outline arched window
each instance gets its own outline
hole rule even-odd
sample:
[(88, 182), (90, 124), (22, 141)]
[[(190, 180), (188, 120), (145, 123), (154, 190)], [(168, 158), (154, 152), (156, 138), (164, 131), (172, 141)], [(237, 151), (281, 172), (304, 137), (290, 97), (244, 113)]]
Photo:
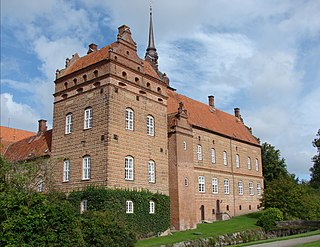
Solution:
[(125, 159), (125, 180), (133, 180), (134, 178), (134, 158), (130, 156), (127, 156)]
[(126, 213), (133, 213), (133, 202), (131, 200), (127, 200), (126, 203)]
[(83, 157), (83, 180), (88, 180), (90, 179), (90, 175), (91, 171), (90, 172), (91, 166), (91, 157), (88, 155), (87, 155)]
[(198, 160), (202, 160), (202, 147), (199, 143), (197, 147), (197, 156)]
[(89, 107), (85, 109), (84, 114), (84, 129), (88, 129), (92, 128), (92, 109), (93, 108)]
[(68, 182), (70, 178), (70, 160), (66, 159), (67, 160), (64, 160), (63, 176), (63, 182)]
[(237, 169), (238, 168), (240, 167), (240, 158), (238, 154), (236, 154), (235, 159)]
[(151, 183), (155, 183), (155, 162), (152, 160), (151, 159), (148, 163), (148, 181)]
[(257, 183), (257, 195), (261, 195), (262, 194), (261, 191), (262, 193), (261, 183)]
[(256, 171), (259, 171), (259, 163), (257, 158), (255, 161), (255, 165)]
[(223, 153), (223, 163), (226, 167), (227, 165), (227, 153), (225, 150)]
[(252, 169), (251, 164), (251, 159), (252, 158), (248, 157), (247, 162), (248, 169), (251, 170)]
[(147, 118), (147, 135), (152, 136), (154, 136), (154, 117), (153, 117), (150, 115), (148, 115)]
[(81, 201), (80, 206), (80, 213), (85, 213), (83, 212), (87, 211), (88, 207), (88, 201), (85, 199)]
[(254, 195), (254, 193), (253, 182), (249, 182), (249, 195)]
[(41, 176), (38, 178), (37, 185), (37, 192), (43, 192), (43, 180)]
[(215, 164), (216, 162), (216, 155), (215, 150), (213, 147), (211, 150), (211, 160), (212, 164)]
[(66, 116), (65, 123), (65, 134), (70, 134), (72, 131), (72, 113), (68, 113)]
[(154, 201), (150, 201), (149, 204), (149, 212), (150, 214), (154, 214), (155, 212), (155, 202)]
[(131, 130), (135, 129), (134, 128), (134, 111), (130, 108), (126, 108), (125, 123), (126, 121), (126, 129)]

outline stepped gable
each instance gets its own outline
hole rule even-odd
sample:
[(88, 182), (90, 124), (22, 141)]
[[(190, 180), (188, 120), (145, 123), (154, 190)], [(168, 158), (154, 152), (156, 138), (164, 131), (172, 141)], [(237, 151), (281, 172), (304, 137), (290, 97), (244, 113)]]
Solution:
[(168, 90), (168, 114), (178, 113), (179, 103), (183, 101), (184, 107), (187, 110), (188, 120), (191, 125), (206, 129), (229, 137), (238, 140), (246, 142), (252, 144), (261, 146), (260, 145), (257, 139), (252, 135), (247, 127), (243, 123), (240, 119), (232, 115), (217, 109), (205, 104), (192, 99), (180, 94), (176, 93), (172, 90)]
[(7, 149), (4, 155), (5, 159), (6, 159), (11, 162), (15, 162), (32, 159), (38, 157), (50, 156), (51, 148), (52, 134), (52, 130), (48, 130), (40, 134), (25, 138), (17, 142), (11, 144)]

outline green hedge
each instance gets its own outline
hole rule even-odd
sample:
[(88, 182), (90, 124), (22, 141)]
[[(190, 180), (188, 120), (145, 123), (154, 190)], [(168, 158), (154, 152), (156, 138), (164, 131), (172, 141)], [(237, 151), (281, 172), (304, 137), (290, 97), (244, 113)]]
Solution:
[[(148, 191), (123, 190), (119, 189), (110, 189), (102, 187), (88, 187), (82, 191), (71, 192), (68, 199), (80, 212), (80, 202), (85, 199), (88, 201), (88, 211), (111, 211), (120, 221), (124, 220), (129, 227), (134, 231), (138, 238), (147, 237), (159, 234), (169, 228), (170, 224), (170, 206), (169, 197), (165, 195), (157, 193), (152, 193)], [(126, 214), (126, 200), (132, 200), (134, 210), (132, 214)], [(151, 201), (155, 202), (155, 214), (149, 214), (149, 202)]]

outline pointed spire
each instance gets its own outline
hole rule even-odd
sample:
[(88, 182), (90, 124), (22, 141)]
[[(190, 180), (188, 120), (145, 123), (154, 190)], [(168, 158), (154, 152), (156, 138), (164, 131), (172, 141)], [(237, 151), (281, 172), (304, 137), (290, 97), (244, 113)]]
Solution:
[(145, 59), (153, 66), (157, 69), (158, 69), (158, 55), (156, 51), (154, 39), (153, 29), (152, 16), (152, 9), (151, 0), (150, 3), (150, 15), (149, 32), (149, 39), (148, 46), (146, 50)]

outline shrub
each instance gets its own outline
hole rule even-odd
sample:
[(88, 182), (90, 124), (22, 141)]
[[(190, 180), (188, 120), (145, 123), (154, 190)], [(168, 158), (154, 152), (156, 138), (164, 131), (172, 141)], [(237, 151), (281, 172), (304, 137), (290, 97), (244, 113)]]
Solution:
[(282, 221), (283, 219), (283, 215), (282, 211), (277, 208), (267, 208), (259, 218), (257, 222), (257, 225), (262, 227), (267, 231), (272, 229), (276, 227), (276, 222), (278, 221)]

